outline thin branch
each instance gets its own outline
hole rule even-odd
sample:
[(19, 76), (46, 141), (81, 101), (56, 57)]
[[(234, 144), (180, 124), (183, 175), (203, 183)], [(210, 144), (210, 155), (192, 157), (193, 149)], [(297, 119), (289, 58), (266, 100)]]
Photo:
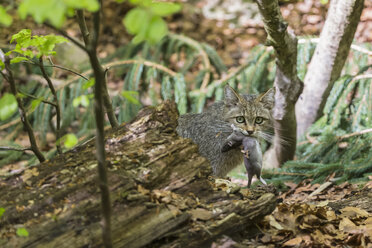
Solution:
[(71, 69), (58, 65), (53, 64), (51, 65), (44, 65), (44, 67), (52, 67), (64, 70), (76, 75), (82, 78), (87, 81), (89, 80), (88, 78), (81, 74)]
[[(366, 129), (356, 132), (351, 133), (336, 137), (337, 140), (340, 141), (348, 138), (365, 134), (370, 133), (372, 132), (372, 128), (368, 129)], [(312, 144), (317, 144), (321, 143), (314, 137), (307, 135), (307, 140), (303, 141), (299, 143), (298, 142), (298, 146), (307, 144), (311, 143)]]
[(0, 70), (0, 74), (2, 75), (5, 80), (9, 81), (8, 76), (4, 73), (2, 73), (4, 72)]
[(40, 162), (44, 162), (45, 161), (45, 157), (44, 156), (40, 151), (37, 145), (34, 133), (31, 125), (28, 120), (27, 116), (23, 103), (22, 99), (18, 96), (18, 92), (16, 86), (11, 69), (10, 68), (10, 62), (9, 58), (5, 58), (5, 67), (7, 74), (8, 82), (9, 82), (12, 94), (15, 95), (17, 101), (21, 119), (26, 130), (27, 130), (32, 150), (37, 157)]
[(52, 60), (51, 60), (49, 56), (48, 59), (50, 61), (51, 65), (44, 65), (44, 67), (52, 67), (67, 71), (80, 77), (86, 80), (86, 81), (90, 80), (88, 78), (81, 74), (71, 69), (58, 65), (54, 64)]
[(339, 140), (341, 140), (356, 136), (362, 135), (367, 133), (371, 133), (372, 132), (372, 128), (368, 129), (366, 129), (356, 132), (348, 134), (341, 136), (338, 137)]
[(86, 51), (88, 52), (88, 48), (90, 32), (89, 31), (86, 24), (83, 10), (77, 10), (76, 13), (77, 18), (79, 26), (80, 29), (82, 34), (85, 46)]
[(28, 97), (36, 100), (40, 100), (44, 103), (51, 105), (55, 107), (56, 105), (56, 104), (47, 100), (38, 98), (38, 97), (32, 95), (25, 92), (21, 90), (19, 90), (17, 91), (24, 95)]
[(108, 67), (106, 68), (110, 69), (113, 67), (117, 67), (122, 65), (131, 64), (142, 64), (149, 67), (155, 68), (164, 72), (168, 74), (173, 77), (174, 77), (178, 74), (177, 73), (166, 67), (162, 65), (151, 61), (143, 60), (125, 60), (121, 61), (117, 61), (105, 64), (102, 66)]
[[(98, 59), (96, 48), (97, 48), (100, 26), (100, 13), (98, 11), (93, 14), (93, 35), (90, 41), (88, 37), (89, 33), (85, 21), (84, 15), (82, 10), (77, 10), (77, 17), (80, 29), (83, 35), (85, 44), (95, 78), (94, 93), (95, 105), (94, 103), (96, 127), (96, 153), (98, 164), (99, 185), (101, 193), (102, 223), (102, 231), (103, 245), (107, 248), (112, 248), (111, 225), (111, 210), (110, 191), (109, 193), (106, 165), (107, 167), (106, 159), (104, 133), (104, 115), (103, 106), (105, 105), (107, 111), (107, 115), (113, 128), (114, 127), (118, 127), (118, 123), (112, 109), (111, 101), (108, 94), (107, 85), (105, 78), (105, 73)], [(102, 7), (102, 3), (100, 0), (100, 4)]]
[[(49, 57), (49, 62), (50, 60), (51, 65), (44, 65), (44, 67), (49, 67), (56, 68), (67, 71), (80, 77), (86, 80), (87, 82), (89, 79), (87, 77), (73, 70), (59, 65), (55, 65)], [(40, 64), (33, 61), (21, 61), (21, 63), (25, 63), (34, 65), (39, 66), (40, 66)], [(57, 90), (58, 92), (58, 89)]]
[[(353, 44), (351, 45), (351, 49), (353, 49), (353, 50), (369, 55), (367, 56), (372, 56), (372, 51), (369, 50), (360, 46)], [(315, 43), (319, 43), (320, 38), (312, 38), (310, 39), (300, 39), (299, 38), (298, 43), (301, 44), (308, 42)]]
[[(42, 55), (39, 59), (39, 66), (43, 75), (43, 76), (47, 82), (52, 94), (54, 98), (54, 105), (56, 112), (56, 140), (58, 141), (60, 138), (60, 131), (61, 119), (61, 115), (59, 103), (56, 91), (48, 75), (45, 70), (43, 62), (43, 57)], [(61, 145), (57, 142), (56, 146), (59, 154), (62, 154), (62, 150)]]
[(204, 66), (206, 73), (203, 79), (200, 89), (200, 91), (205, 93), (207, 91), (207, 87), (210, 79), (210, 75), (211, 67), (210, 61), (208, 55), (202, 47), (198, 42), (188, 37), (181, 35), (174, 34), (170, 34), (170, 37), (180, 40), (185, 43), (189, 45), (199, 52), (200, 56), (201, 55)]
[(5, 151), (18, 151), (22, 152), (24, 151), (31, 150), (32, 152), (32, 148), (29, 147), (27, 148), (11, 147), (5, 146), (0, 146), (0, 150)]
[[(86, 24), (83, 10), (77, 10), (76, 13), (80, 29), (82, 33), (88, 56), (89, 56), (94, 73), (98, 68), (104, 75), (104, 71), (99, 61), (97, 54), (97, 48), (99, 33), (100, 23), (99, 25), (100, 19), (100, 14), (98, 11), (94, 13), (93, 19), (94, 25), (93, 34), (90, 39), (90, 34)], [(103, 75), (104, 82), (102, 84), (103, 95), (104, 107), (105, 107), (107, 116), (112, 127), (115, 128), (119, 126), (118, 122), (113, 109), (110, 97), (108, 92), (107, 85), (106, 77)]]
[(52, 25), (48, 23), (43, 23), (48, 27), (49, 27), (53, 29), (63, 36), (68, 39), (77, 46), (81, 49), (85, 51), (87, 51), (86, 47), (79, 41), (67, 34), (67, 32), (58, 28), (57, 28)]

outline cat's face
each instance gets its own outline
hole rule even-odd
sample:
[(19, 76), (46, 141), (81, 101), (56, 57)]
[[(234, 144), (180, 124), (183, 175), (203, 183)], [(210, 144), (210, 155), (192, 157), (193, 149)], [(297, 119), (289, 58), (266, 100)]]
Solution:
[(273, 88), (262, 94), (256, 96), (250, 95), (239, 95), (236, 91), (227, 84), (225, 88), (224, 111), (224, 119), (228, 122), (234, 124), (235, 126), (247, 131), (250, 136), (258, 137), (260, 133), (264, 132), (272, 127), (272, 110), (274, 106), (274, 101), (275, 89)]

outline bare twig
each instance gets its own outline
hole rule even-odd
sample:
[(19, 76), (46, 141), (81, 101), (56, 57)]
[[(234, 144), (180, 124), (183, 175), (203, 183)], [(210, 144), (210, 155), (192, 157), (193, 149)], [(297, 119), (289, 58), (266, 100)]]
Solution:
[(89, 33), (85, 21), (83, 10), (77, 10), (77, 17), (80, 28), (83, 35), (85, 44), (95, 78), (94, 93), (95, 105), (94, 103), (96, 126), (96, 154), (98, 162), (98, 167), (99, 183), (101, 194), (102, 217), (103, 243), (106, 248), (112, 248), (111, 227), (111, 208), (110, 195), (108, 185), (106, 166), (105, 141), (104, 138), (104, 115), (103, 106), (105, 105), (110, 122), (113, 128), (118, 126), (116, 118), (113, 112), (111, 102), (107, 90), (107, 86), (105, 78), (105, 72), (99, 62), (96, 51), (97, 47), (100, 28), (100, 12), (98, 11), (93, 14), (93, 29), (92, 38), (88, 37)]
[[(336, 137), (339, 141), (352, 137), (361, 135), (365, 134), (370, 133), (372, 132), (372, 128), (368, 129), (366, 129), (356, 132), (351, 133)], [(297, 144), (300, 145), (298, 146), (311, 143), (312, 144), (319, 144), (320, 142), (315, 138), (308, 135), (306, 135), (306, 136), (308, 140), (303, 141)]]
[(58, 65), (54, 64), (50, 57), (48, 57), (49, 62), (50, 60), (51, 65), (44, 65), (44, 67), (52, 67), (67, 71), (78, 76), (79, 76), (84, 79), (88, 81), (89, 79), (83, 75), (71, 69)]
[[(82, 10), (77, 10), (76, 12), (79, 25), (80, 29), (82, 33), (86, 49), (93, 68), (93, 66), (92, 61), (97, 64), (96, 66), (100, 67), (100, 71), (104, 74), (104, 70), (99, 62), (96, 51), (97, 46), (98, 42), (100, 25), (100, 13), (98, 12), (94, 13), (93, 24), (94, 28), (91, 36), (90, 33), (85, 22), (84, 14)], [(110, 97), (108, 93), (106, 78), (103, 75), (102, 93), (104, 104), (108, 118), (112, 127), (115, 128), (119, 126), (118, 122), (113, 109)], [(95, 69), (93, 69), (93, 73)]]
[(116, 67), (123, 65), (130, 64), (142, 64), (146, 66), (152, 67), (162, 71), (168, 74), (173, 77), (174, 77), (178, 74), (177, 73), (166, 67), (160, 64), (155, 63), (155, 62), (144, 60), (125, 60), (123, 61), (117, 61), (105, 64), (104, 65), (104, 66), (109, 68)]
[(332, 182), (327, 182), (323, 183), (320, 187), (319, 185), (319, 188), (314, 191), (309, 195), (305, 198), (308, 199), (320, 193), (331, 185), (332, 185)]
[(53, 29), (63, 36), (69, 40), (81, 49), (85, 51), (87, 51), (86, 47), (79, 41), (67, 34), (67, 32), (58, 28), (57, 28), (52, 25), (48, 23), (44, 23), (46, 26)]
[(32, 148), (28, 147), (29, 148), (12, 147), (4, 146), (0, 146), (0, 150), (7, 151), (18, 151), (22, 152), (24, 151), (31, 150), (32, 152)]
[(9, 58), (5, 58), (5, 69), (7, 73), (6, 79), (9, 82), (12, 94), (15, 95), (18, 105), (19, 113), (20, 111), (21, 120), (26, 130), (27, 130), (31, 146), (31, 149), (37, 157), (40, 162), (44, 162), (45, 161), (45, 157), (44, 156), (40, 151), (37, 145), (34, 133), (31, 125), (28, 120), (26, 111), (25, 110), (22, 99), (18, 96), (18, 92), (16, 86), (11, 69), (10, 68), (10, 62)]
[[(61, 117), (60, 108), (58, 99), (56, 91), (48, 75), (45, 70), (43, 62), (43, 58), (42, 55), (39, 59), (39, 66), (43, 75), (43, 76), (47, 82), (52, 94), (54, 98), (54, 105), (56, 112), (56, 140), (58, 141), (60, 138), (60, 133)], [(56, 144), (57, 150), (59, 154), (62, 154), (62, 149), (60, 143), (57, 142)]]
[[(369, 55), (367, 56), (372, 56), (372, 51), (369, 50), (360, 46), (353, 44), (351, 45), (351, 49), (353, 49), (353, 50)], [(299, 38), (298, 43), (301, 44), (308, 42), (315, 43), (319, 43), (320, 38), (312, 38), (310, 39), (300, 39)]]
[[(80, 77), (88, 81), (89, 79), (83, 75), (73, 70), (59, 65), (55, 65), (52, 60), (48, 57), (49, 62), (50, 60), (51, 65), (44, 65), (44, 67), (51, 67), (56, 68), (67, 71)], [(33, 61), (22, 61), (22, 63), (27, 63), (35, 65), (40, 66), (40, 64)]]
[(24, 95), (30, 98), (37, 100), (42, 100), (40, 101), (50, 105), (55, 106), (56, 106), (56, 104), (47, 100), (38, 98), (38, 97), (31, 95), (21, 90), (19, 90), (17, 91)]
[(368, 129), (366, 129), (356, 132), (355, 132), (341, 136), (338, 137), (339, 140), (341, 140), (356, 136), (362, 135), (367, 133), (371, 133), (372, 132), (372, 128)]

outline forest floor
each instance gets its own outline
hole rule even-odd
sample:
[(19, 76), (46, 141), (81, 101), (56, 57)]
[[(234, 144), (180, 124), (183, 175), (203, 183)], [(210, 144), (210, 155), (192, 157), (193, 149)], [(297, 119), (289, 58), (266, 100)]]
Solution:
[[(214, 242), (212, 247), (343, 247), (372, 247), (372, 180), (363, 186), (346, 182), (340, 185), (332, 183), (334, 175), (330, 175), (327, 181), (322, 184), (312, 184), (310, 179), (299, 183), (285, 182), (289, 190), (279, 193), (278, 197), (279, 203), (275, 211), (264, 219), (258, 227), (263, 233), (253, 238), (246, 239), (249, 234), (236, 234), (231, 238), (226, 236)], [(233, 1), (225, 1), (226, 5), (219, 8), (215, 7), (219, 1), (206, 0), (198, 1), (195, 5), (186, 4), (181, 13), (168, 19), (169, 27), (172, 32), (184, 34), (198, 41), (207, 43), (213, 46), (229, 68), (234, 68), (244, 61), (252, 47), (265, 42), (265, 34), (262, 24), (255, 20), (257, 14), (254, 10), (235, 7)], [(325, 20), (327, 7), (316, 0), (305, 0), (300, 2), (282, 5), (282, 14), (295, 34), (303, 37), (318, 36)], [(111, 54), (119, 47), (129, 42), (129, 37), (121, 24), (121, 19), (128, 7), (118, 8), (115, 1), (105, 2), (105, 24), (101, 38), (100, 54), (102, 58)], [(356, 43), (372, 42), (372, 2), (366, 1), (356, 35)], [(9, 41), (10, 35), (20, 30), (7, 29), (0, 34), (0, 43), (4, 44)], [(31, 28), (38, 34), (49, 33), (47, 29), (29, 22), (28, 27), (23, 26), (20, 28)], [(241, 169), (234, 174), (232, 179), (235, 183), (244, 185), (246, 181), (241, 177), (234, 176), (241, 173)], [(76, 23), (70, 22), (68, 33), (78, 37)], [(27, 146), (27, 137), (25, 133), (20, 141), (21, 145)], [(0, 173), (5, 170), (9, 171), (9, 165), (1, 168)]]

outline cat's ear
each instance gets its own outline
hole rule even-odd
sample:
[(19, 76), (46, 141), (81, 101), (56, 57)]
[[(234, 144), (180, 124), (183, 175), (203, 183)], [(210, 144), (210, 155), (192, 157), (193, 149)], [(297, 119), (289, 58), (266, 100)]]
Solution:
[(234, 106), (232, 105), (236, 105), (240, 102), (240, 98), (239, 94), (229, 85), (227, 83), (224, 89), (224, 101), (225, 105)]
[(267, 91), (258, 96), (257, 100), (256, 101), (263, 103), (263, 105), (267, 108), (272, 109), (274, 107), (275, 101), (275, 87), (274, 87), (272, 88), (271, 88)]

